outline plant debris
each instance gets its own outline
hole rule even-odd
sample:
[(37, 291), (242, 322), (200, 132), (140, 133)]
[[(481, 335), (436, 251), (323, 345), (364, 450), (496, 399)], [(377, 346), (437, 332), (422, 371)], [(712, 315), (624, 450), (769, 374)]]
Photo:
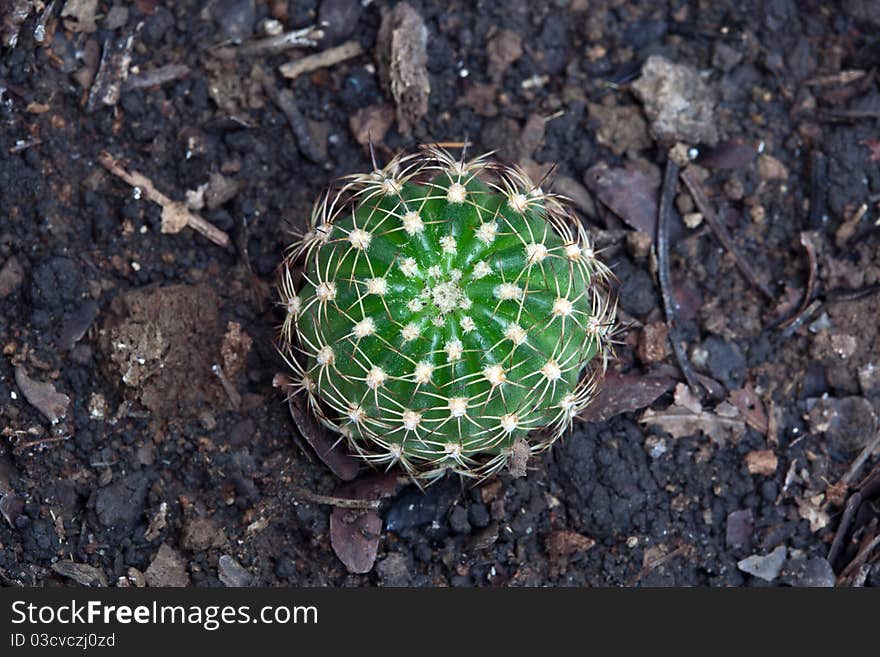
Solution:
[(114, 40), (109, 38), (105, 40), (98, 70), (91, 87), (85, 109), (89, 112), (95, 112), (99, 106), (112, 107), (118, 103), (121, 97), (123, 86), (128, 78), (132, 57), (135, 33), (131, 33), (126, 36)]
[(745, 460), (747, 468), (750, 474), (758, 474), (768, 476), (774, 475), (778, 467), (778, 459), (773, 450), (756, 450), (746, 454)]
[[(336, 505), (330, 515), (330, 530), (331, 544), (335, 553), (351, 573), (365, 573), (371, 570), (376, 558), (382, 526), (382, 519), (374, 509), (361, 510), (345, 509)], [(341, 485), (336, 491), (335, 496), (357, 500), (377, 500), (392, 495), (397, 485), (397, 474), (375, 474)]]
[(592, 404), (579, 414), (579, 419), (589, 422), (601, 422), (621, 413), (639, 410), (651, 404), (675, 386), (675, 378), (660, 374), (637, 374), (633, 373), (621, 374), (612, 371), (606, 374)]
[(723, 445), (730, 441), (737, 442), (745, 432), (745, 423), (737, 409), (727, 402), (720, 402), (713, 411), (704, 410), (696, 398), (690, 397), (690, 403), (683, 402), (688, 405), (675, 404), (662, 411), (646, 410), (640, 420), (644, 424), (655, 426), (676, 438), (691, 436), (701, 432), (718, 444)]
[(15, 370), (15, 380), (26, 400), (44, 415), (53, 426), (66, 416), (71, 399), (66, 395), (56, 391), (55, 387), (52, 383), (35, 381), (29, 377), (23, 366), (19, 365)]
[(654, 236), (656, 232), (658, 209), (658, 191), (660, 187), (660, 176), (656, 169), (636, 167), (622, 168), (610, 168), (606, 163), (599, 163), (590, 168), (585, 174), (584, 178), (587, 186), (603, 204), (607, 206), (628, 225), (636, 230)]
[(428, 111), (428, 100), (431, 90), (427, 69), (427, 27), (418, 12), (407, 2), (400, 2), (384, 14), (377, 38), (377, 55), (380, 77), (396, 104), (398, 129), (404, 135), (409, 135), (412, 129)]
[(344, 481), (350, 481), (356, 478), (359, 471), (359, 462), (348, 454), (340, 442), (338, 437), (331, 434), (329, 430), (318, 423), (311, 413), (301, 407), (301, 400), (299, 396), (292, 396), (287, 400), (290, 412), (296, 426), (304, 440), (310, 445), (320, 460), (338, 477)]
[(102, 152), (98, 158), (99, 163), (112, 174), (118, 177), (135, 189), (137, 195), (144, 194), (147, 199), (160, 205), (162, 209), (162, 222), (161, 229), (163, 233), (176, 234), (188, 226), (197, 231), (219, 246), (225, 248), (229, 246), (231, 242), (227, 234), (217, 228), (201, 217), (189, 211), (184, 204), (172, 200), (157, 190), (150, 179), (136, 171), (128, 172), (108, 152)]
[(106, 576), (101, 570), (89, 565), (66, 560), (60, 560), (52, 565), (52, 570), (56, 573), (62, 576), (73, 580), (82, 586), (93, 587), (106, 587), (108, 584)]
[(309, 56), (294, 60), (280, 66), (279, 71), (285, 78), (295, 79), (301, 75), (323, 68), (331, 67), (339, 63), (356, 57), (362, 54), (363, 50), (359, 42), (355, 41), (349, 41), (340, 45)]

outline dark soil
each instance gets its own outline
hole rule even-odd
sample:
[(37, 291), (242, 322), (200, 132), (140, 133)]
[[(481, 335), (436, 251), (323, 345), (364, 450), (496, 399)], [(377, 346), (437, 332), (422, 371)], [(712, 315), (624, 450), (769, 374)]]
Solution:
[[(878, 507), (863, 504), (834, 563), (826, 561), (847, 498), (878, 460), (871, 455), (846, 486), (834, 488), (873, 436), (880, 407), (880, 232), (877, 227), (880, 192), (880, 11), (874, 2), (557, 0), (553, 2), (412, 2), (428, 29), (429, 111), (403, 136), (396, 125), (371, 133), (378, 160), (426, 142), (471, 140), (473, 153), (489, 149), (540, 174), (555, 162), (554, 185), (576, 199), (618, 278), (624, 331), (613, 368), (637, 382), (644, 374), (682, 379), (665, 337), (663, 309), (650, 248), (586, 172), (598, 163), (647, 171), (639, 180), (658, 181), (667, 156), (630, 85), (649, 56), (659, 55), (697, 71), (712, 93), (718, 148), (699, 144), (702, 184), (742, 254), (772, 287), (774, 300), (753, 288), (705, 224), (689, 230), (678, 219), (696, 211), (683, 185), (678, 192), (671, 251), (672, 275), (686, 354), (718, 396), (701, 400), (709, 424), (683, 431), (643, 420), (639, 405), (600, 423), (575, 422), (574, 432), (529, 466), (528, 478), (497, 477), (478, 486), (447, 479), (427, 489), (403, 488), (381, 508), (385, 524), (375, 568), (366, 575), (349, 575), (329, 544), (330, 507), (305, 500), (296, 490), (332, 495), (338, 483), (299, 436), (272, 376), (285, 368), (276, 351), (275, 272), (292, 232), (304, 228), (314, 199), (334, 178), (372, 166), (355, 115), (367, 107), (383, 128), (395, 110), (377, 75), (374, 53), (384, 3), (352, 0), (134, 2), (123, 12), (100, 0), (94, 32), (54, 11), (41, 44), (33, 36), (40, 15), (30, 14), (0, 58), (0, 584), (34, 586), (82, 583), (229, 585), (737, 585), (880, 583), (877, 550), (846, 572), (846, 566), (877, 533)], [(103, 150), (177, 202), (213, 179), (199, 213), (233, 239), (225, 250), (192, 230), (162, 234), (161, 208), (97, 164)], [(102, 52), (133, 34), (132, 74), (185, 63), (189, 74), (157, 86), (124, 86), (115, 106), (93, 99), (94, 74)], [(215, 48), (228, 39), (258, 38), (265, 19), (275, 17), (285, 30), (312, 26), (320, 15), (331, 23), (317, 49), (221, 59)], [(356, 39), (366, 54), (288, 81), (276, 72), (282, 62)], [(800, 233), (811, 230), (818, 271), (811, 297), (819, 304), (802, 322), (773, 326), (799, 312), (811, 270)], [(301, 116), (296, 127), (278, 107), (264, 73), (279, 91), (290, 88)], [(783, 558), (764, 580), (737, 565), (751, 555), (775, 557)], [(719, 433), (711, 423), (747, 396), (736, 431)], [(671, 387), (651, 405), (657, 414), (686, 403), (684, 389)], [(660, 194), (648, 184), (615, 192)], [(855, 69), (856, 79), (830, 78)]]

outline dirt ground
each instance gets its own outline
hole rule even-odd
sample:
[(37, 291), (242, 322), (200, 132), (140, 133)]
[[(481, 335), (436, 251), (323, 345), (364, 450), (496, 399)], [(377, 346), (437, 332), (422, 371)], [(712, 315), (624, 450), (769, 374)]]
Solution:
[[(379, 25), (393, 3), (352, 0), (83, 1), (14, 2), (0, 29), (0, 585), (429, 586), (543, 585), (646, 586), (880, 585), (880, 490), (875, 439), (880, 408), (880, 81), (880, 5), (870, 0), (663, 1), (595, 0), (410, 2), (426, 29), (428, 95), (400, 98), (384, 80)], [(272, 286), (290, 231), (303, 230), (315, 198), (335, 177), (370, 168), (369, 138), (380, 161), (425, 142), (468, 142), (542, 176), (553, 165), (551, 188), (573, 198), (619, 281), (620, 316), (625, 326), (602, 398), (550, 452), (531, 461), (526, 479), (502, 475), (475, 487), (449, 478), (423, 492), (406, 485), (385, 501), (376, 565), (368, 573), (351, 575), (330, 546), (330, 507), (308, 494), (333, 495), (339, 483), (300, 436), (272, 376), (285, 369), (273, 345), (281, 316)], [(702, 399), (690, 392), (669, 341), (653, 240), (668, 148), (680, 142), (676, 156), (708, 198), (708, 211), (683, 184), (674, 187), (669, 252), (678, 341)], [(268, 35), (314, 26), (326, 22), (317, 43), (278, 52), (262, 48)], [(342, 45), (349, 50), (335, 63), (286, 79), (279, 66)], [(711, 209), (757, 284), (751, 283), (711, 226)], [(178, 222), (189, 211), (216, 228), (212, 239)], [(118, 175), (120, 167), (151, 180), (131, 185)]]

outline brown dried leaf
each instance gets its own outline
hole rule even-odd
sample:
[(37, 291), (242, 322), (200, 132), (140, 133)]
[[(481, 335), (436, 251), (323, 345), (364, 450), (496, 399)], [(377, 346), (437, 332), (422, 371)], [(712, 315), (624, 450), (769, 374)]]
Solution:
[(657, 201), (660, 182), (659, 172), (652, 168), (610, 168), (604, 163), (599, 163), (590, 168), (584, 175), (585, 184), (595, 195), (630, 227), (653, 236), (656, 232), (656, 223), (658, 211)]
[(560, 530), (551, 532), (545, 537), (545, 549), (552, 560), (557, 560), (561, 558), (570, 556), (576, 552), (589, 550), (596, 544), (595, 540), (576, 532)]
[(301, 406), (302, 402), (298, 397), (291, 397), (288, 402), (291, 415), (302, 436), (314, 450), (316, 454), (327, 467), (338, 477), (344, 481), (351, 481), (357, 476), (359, 469), (359, 464), (353, 457), (346, 453), (339, 444), (342, 436), (332, 436), (327, 428), (320, 424), (314, 416)]
[(68, 396), (57, 392), (53, 384), (48, 382), (39, 382), (29, 378), (23, 366), (19, 365), (15, 371), (15, 380), (26, 400), (44, 415), (53, 425), (66, 415), (70, 400)]
[[(365, 573), (371, 570), (376, 558), (382, 527), (382, 519), (374, 509), (359, 510), (334, 507), (330, 519), (330, 531), (331, 545), (337, 556), (351, 573)], [(397, 475), (386, 473), (371, 475), (342, 485), (337, 488), (335, 495), (340, 498), (371, 501), (390, 496), (395, 492), (397, 484)]]
[(750, 385), (744, 388), (732, 391), (728, 397), (728, 401), (737, 408), (749, 426), (765, 436), (767, 435), (769, 422), (762, 403), (760, 399)]
[(601, 383), (597, 394), (589, 406), (578, 415), (579, 419), (590, 422), (601, 422), (621, 413), (638, 410), (647, 406), (673, 387), (675, 380), (668, 376), (652, 374), (621, 374), (609, 371)]
[(377, 144), (382, 143), (394, 119), (394, 110), (390, 104), (377, 104), (364, 107), (349, 118), (349, 127), (357, 143), (365, 147), (370, 143)]

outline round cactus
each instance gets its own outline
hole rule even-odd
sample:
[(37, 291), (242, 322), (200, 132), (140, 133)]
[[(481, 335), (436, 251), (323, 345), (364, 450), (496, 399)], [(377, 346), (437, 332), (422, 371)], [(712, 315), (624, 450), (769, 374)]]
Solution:
[(606, 367), (615, 312), (606, 285), (609, 270), (599, 262), (582, 226), (561, 198), (543, 192), (524, 172), (492, 163), (486, 156), (469, 161), (455, 159), (445, 150), (427, 149), (422, 153), (393, 159), (384, 169), (349, 177), (317, 202), (307, 231), (292, 247), (282, 267), (280, 294), (286, 314), (280, 349), (297, 374), (293, 388), (307, 394), (310, 407), (324, 424), (345, 436), (352, 451), (372, 463), (398, 464), (416, 479), (431, 481), (450, 469), (465, 475), (481, 477), (501, 469), (516, 449), (534, 453), (546, 448), (568, 428), (574, 415), (589, 403), (597, 377)]

